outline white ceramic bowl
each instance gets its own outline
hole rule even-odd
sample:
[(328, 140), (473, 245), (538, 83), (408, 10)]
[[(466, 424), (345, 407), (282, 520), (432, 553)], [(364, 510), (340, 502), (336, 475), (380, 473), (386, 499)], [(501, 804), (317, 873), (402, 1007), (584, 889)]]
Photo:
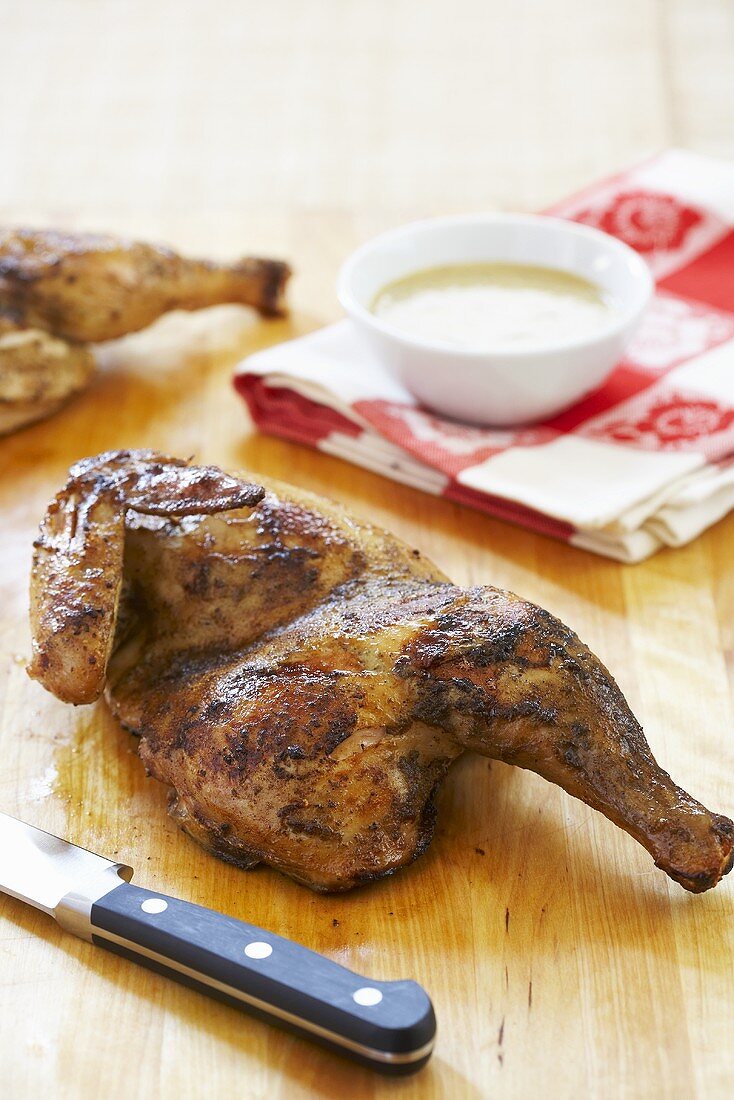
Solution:
[[(338, 297), (365, 343), (424, 405), (452, 417), (478, 424), (505, 426), (530, 422), (556, 414), (598, 386), (610, 372), (621, 355), (650, 298), (653, 284), (647, 265), (632, 249), (610, 236), (592, 228), (549, 217), (506, 214), (489, 214), (432, 219), (416, 222), (378, 236), (360, 247), (345, 263), (338, 278)], [(425, 342), (409, 336), (374, 315), (370, 308), (377, 293), (392, 281), (426, 268), (467, 262), (509, 262), (556, 268), (584, 278), (599, 286), (616, 304), (607, 327), (575, 339), (525, 350), (498, 346), (489, 350), (464, 349), (437, 342)]]

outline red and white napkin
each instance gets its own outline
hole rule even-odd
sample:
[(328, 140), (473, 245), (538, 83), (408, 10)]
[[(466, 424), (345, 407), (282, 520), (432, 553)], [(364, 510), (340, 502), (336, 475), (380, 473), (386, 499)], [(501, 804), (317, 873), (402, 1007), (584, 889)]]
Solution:
[(636, 248), (650, 264), (658, 292), (626, 356), (601, 388), (553, 420), (522, 429), (501, 430), (477, 428), (445, 419), (420, 408), (407, 391), (364, 351), (347, 320), (248, 357), (236, 370), (235, 383), (260, 430), (304, 443), (425, 491), (448, 498), (625, 562), (640, 561), (663, 546), (686, 543), (734, 508), (734, 165), (673, 149), (556, 205), (549, 213), (599, 227)]

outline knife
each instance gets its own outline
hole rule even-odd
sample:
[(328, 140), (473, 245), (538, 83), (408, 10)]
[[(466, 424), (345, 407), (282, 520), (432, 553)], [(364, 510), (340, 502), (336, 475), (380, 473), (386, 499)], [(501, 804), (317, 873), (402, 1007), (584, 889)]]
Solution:
[(206, 908), (130, 884), (133, 868), (111, 861), (0, 812), (0, 890), (51, 915), (66, 930), (112, 952), (225, 1001), (373, 1068), (391, 1074), (410, 1074), (425, 1065), (433, 1049), (436, 1026), (431, 1000), (421, 986), (410, 980), (381, 982), (363, 978), (329, 959), (285, 938)]

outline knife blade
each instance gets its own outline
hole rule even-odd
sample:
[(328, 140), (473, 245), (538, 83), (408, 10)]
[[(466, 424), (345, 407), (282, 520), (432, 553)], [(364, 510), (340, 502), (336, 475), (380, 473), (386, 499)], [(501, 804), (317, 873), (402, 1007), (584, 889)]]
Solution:
[(276, 934), (201, 906), (129, 884), (134, 869), (107, 859), (0, 812), (0, 890), (51, 915), (66, 930), (101, 947), (150, 968), (382, 1072), (400, 1074), (413, 1073), (427, 1063), (434, 1046), (436, 1026), (432, 1003), (420, 985), (411, 980), (378, 981), (362, 977), (324, 956)]

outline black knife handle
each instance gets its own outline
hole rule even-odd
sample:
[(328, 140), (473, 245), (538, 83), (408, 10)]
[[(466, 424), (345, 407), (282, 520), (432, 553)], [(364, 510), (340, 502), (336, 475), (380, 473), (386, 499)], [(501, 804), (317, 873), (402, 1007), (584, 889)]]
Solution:
[(402, 1074), (414, 1072), (426, 1063), (431, 1054), (436, 1028), (433, 1007), (425, 991), (414, 981), (381, 982), (363, 978), (336, 963), (296, 943), (233, 918), (190, 903), (123, 883), (94, 903), (91, 909), (92, 939), (98, 945), (251, 1012), (269, 1022), (291, 1030), (382, 1072)]

